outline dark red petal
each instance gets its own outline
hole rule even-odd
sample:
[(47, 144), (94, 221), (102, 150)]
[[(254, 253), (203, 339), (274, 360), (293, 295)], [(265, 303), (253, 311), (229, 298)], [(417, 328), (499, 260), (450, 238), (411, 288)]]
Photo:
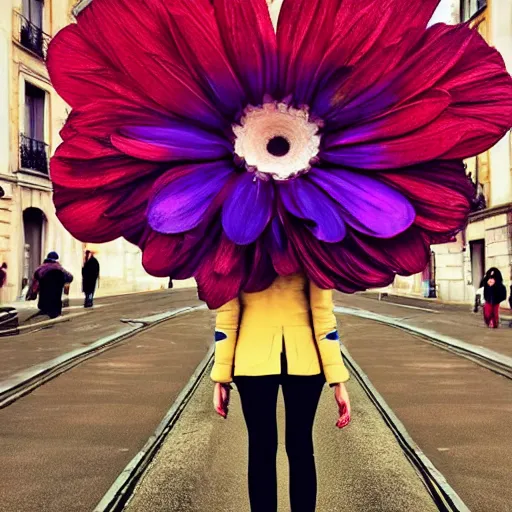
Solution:
[(270, 255), (261, 237), (250, 251), (249, 259), (250, 261), (248, 272), (248, 279), (244, 287), (244, 291), (248, 293), (253, 293), (263, 291), (271, 285), (277, 276), (277, 272), (274, 268)]
[[(225, 238), (222, 238), (222, 243), (219, 243), (217, 250), (211, 250), (203, 259), (197, 271), (194, 276), (197, 282), (198, 288), (198, 295), (200, 299), (205, 301), (210, 309), (216, 309), (233, 299), (239, 296), (247, 273), (245, 255), (247, 248), (243, 247), (237, 247), (231, 242)], [(216, 271), (216, 262), (217, 258), (222, 259), (221, 267), (222, 273)]]
[[(278, 274), (282, 276), (292, 275), (301, 271), (301, 267), (295, 254), (292, 245), (285, 232), (281, 221), (278, 217), (274, 217), (269, 226), (265, 235), (265, 240), (268, 247), (273, 266)], [(281, 205), (280, 210), (284, 209)]]
[(417, 214), (415, 225), (420, 228), (435, 233), (455, 233), (465, 226), (471, 207), (471, 201), (474, 194), (474, 190), (464, 171), (462, 163), (450, 162), (434, 162), (415, 170), (411, 169), (394, 173), (388, 172), (379, 173), (379, 179), (394, 187), (410, 200), (414, 207)]
[(429, 236), (416, 227), (411, 227), (410, 229), (394, 238), (380, 241), (369, 237), (364, 237), (357, 233), (353, 233), (353, 242), (366, 254), (373, 260), (379, 263), (399, 275), (412, 275), (423, 271), (429, 260), (430, 255)]
[(246, 89), (250, 94), (250, 100), (253, 105), (257, 105), (261, 103), (265, 94), (273, 94), (276, 88), (277, 74), (277, 48), (276, 37), (265, 0), (214, 0), (213, 2), (216, 16), (228, 57)]

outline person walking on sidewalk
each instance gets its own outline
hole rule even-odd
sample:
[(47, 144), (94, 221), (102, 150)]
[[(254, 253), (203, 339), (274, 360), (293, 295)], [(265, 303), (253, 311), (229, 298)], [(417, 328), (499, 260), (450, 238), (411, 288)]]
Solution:
[(499, 312), (500, 304), (506, 299), (507, 293), (505, 286), (504, 286), (501, 272), (496, 268), (492, 266), (487, 272), (483, 280), (484, 294), (485, 303), (484, 306), (484, 321), (489, 328), (499, 328)]
[(47, 315), (51, 318), (56, 318), (62, 314), (62, 296), (65, 285), (70, 283), (74, 280), (72, 274), (65, 270), (58, 261), (59, 257), (55, 251), (51, 251), (47, 256), (42, 265), (35, 271), (29, 295), (35, 298), (39, 294), (38, 307), (41, 314)]
[(4, 301), (4, 290), (6, 289), (7, 285), (7, 263), (3, 262), (0, 268), (0, 305), (2, 305)]
[(84, 264), (82, 270), (82, 288), (85, 295), (84, 307), (88, 308), (93, 306), (94, 293), (99, 279), (100, 269), (99, 263), (92, 252), (86, 249)]
[(342, 359), (331, 290), (322, 290), (300, 274), (287, 277), (278, 277), (270, 288), (261, 292), (243, 294), (217, 310), (215, 337), (215, 359), (211, 375), (214, 382), (214, 407), (218, 414), (226, 419), (232, 380), (238, 389), (249, 438), (249, 463), (248, 474), (249, 496), (252, 512), (277, 512), (277, 498), (276, 452), (278, 447), (276, 413), (278, 390), (281, 385), (284, 398), (286, 417), (286, 448), (290, 469), (290, 496), (292, 512), (314, 512), (316, 505), (317, 482), (312, 435), (314, 418), (325, 381), (333, 388), (339, 412), (338, 427), (344, 428), (350, 421), (350, 402), (344, 383), (350, 377)]

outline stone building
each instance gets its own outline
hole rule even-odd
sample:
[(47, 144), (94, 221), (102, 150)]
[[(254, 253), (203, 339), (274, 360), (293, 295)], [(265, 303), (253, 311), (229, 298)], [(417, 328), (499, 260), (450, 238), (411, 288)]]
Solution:
[[(49, 176), (49, 158), (60, 142), (59, 132), (65, 122), (69, 109), (52, 88), (44, 61), (51, 37), (73, 20), (71, 9), (77, 0), (0, 0), (0, 186), (4, 193), (0, 201), (0, 261), (8, 263), (8, 285), (2, 300), (13, 301), (19, 295), (23, 278), (31, 277), (35, 268), (39, 265), (47, 252), (54, 250), (59, 253), (62, 264), (77, 277), (71, 288), (72, 296), (80, 293), (80, 272), (85, 246), (68, 234), (55, 216)], [(151, 278), (143, 271), (140, 261), (140, 251), (123, 240), (94, 247), (102, 264), (102, 293), (112, 293), (159, 288), (167, 285), (166, 281)]]
[[(466, 232), (460, 234), (454, 242), (433, 247), (431, 266), (422, 274), (407, 278), (397, 277), (393, 289), (406, 294), (436, 296), (442, 300), (457, 302), (473, 302), (475, 292), (486, 269), (494, 266), (500, 268), (508, 286), (512, 277), (512, 137), (510, 132), (489, 151), (467, 161), (467, 167), (479, 195), (479, 209), (471, 214)], [(508, 70), (512, 72), (512, 0), (443, 0), (432, 21), (449, 23), (470, 22), (490, 44), (498, 49), (504, 57)]]

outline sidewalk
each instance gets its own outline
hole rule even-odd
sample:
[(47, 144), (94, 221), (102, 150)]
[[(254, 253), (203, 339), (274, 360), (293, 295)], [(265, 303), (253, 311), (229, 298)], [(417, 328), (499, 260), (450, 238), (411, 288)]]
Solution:
[[(214, 414), (212, 407), (212, 384), (206, 376), (157, 455), (126, 508), (126, 512), (249, 512), (246, 481), (247, 466), (247, 438), (238, 395), (234, 388), (228, 419), (224, 420)], [(315, 442), (318, 476), (318, 512), (433, 512), (437, 510), (414, 469), (406, 459), (392, 434), (354, 378), (348, 383), (353, 405), (353, 419), (351, 425), (342, 431), (335, 428), (337, 410), (330, 390), (326, 385), (320, 405), (315, 426)], [(278, 404), (279, 432), (278, 467), (279, 512), (290, 511), (288, 497), (288, 467), (284, 446), (284, 408), (281, 395)]]
[[(412, 296), (396, 293), (392, 291), (383, 291), (372, 290), (358, 294), (358, 295), (387, 302), (426, 308), (431, 308), (437, 310), (444, 310), (466, 312), (473, 312), (473, 304), (465, 303), (446, 302), (439, 299), (428, 298), (416, 296)], [(508, 300), (502, 303), (500, 317), (505, 321), (512, 321), (512, 311), (508, 307)]]

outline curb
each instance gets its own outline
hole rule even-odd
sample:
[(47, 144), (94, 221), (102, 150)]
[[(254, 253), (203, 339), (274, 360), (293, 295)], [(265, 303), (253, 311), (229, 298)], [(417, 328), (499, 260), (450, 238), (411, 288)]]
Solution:
[(93, 512), (121, 512), (133, 494), (138, 483), (144, 475), (155, 456), (191, 398), (205, 373), (213, 357), (214, 348), (212, 345), (203, 359), (162, 420), (144, 446), (127, 465), (95, 508)]
[(125, 320), (130, 326), (120, 330), (112, 335), (100, 339), (88, 346), (71, 351), (46, 362), (38, 364), (16, 374), (0, 382), (0, 409), (6, 407), (30, 392), (56, 377), (89, 359), (113, 347), (136, 334), (144, 331), (169, 319), (205, 308), (205, 306), (182, 308), (168, 312), (140, 319)]
[(344, 307), (336, 306), (333, 311), (338, 314), (345, 314), (371, 320), (398, 328), (414, 334), (428, 342), (438, 347), (466, 358), (494, 372), (512, 380), (512, 357), (507, 356), (481, 346), (473, 345), (452, 337), (443, 335), (431, 330), (415, 326), (401, 321), (393, 317), (378, 314), (363, 310)]

